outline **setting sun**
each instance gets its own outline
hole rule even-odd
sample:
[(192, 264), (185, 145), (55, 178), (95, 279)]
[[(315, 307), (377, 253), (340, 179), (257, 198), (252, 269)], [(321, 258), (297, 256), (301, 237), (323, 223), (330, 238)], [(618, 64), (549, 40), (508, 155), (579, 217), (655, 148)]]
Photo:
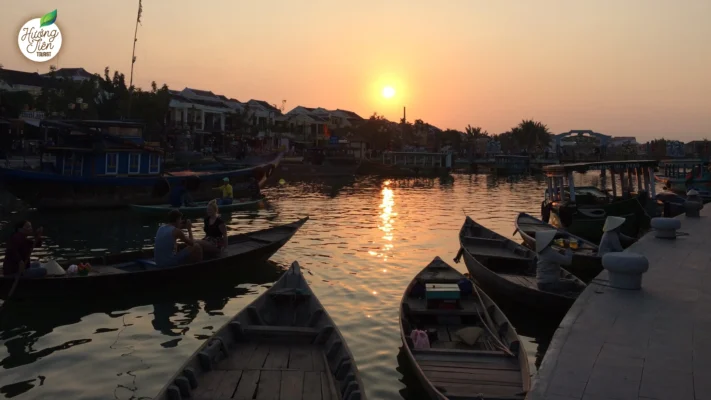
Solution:
[(383, 88), (382, 93), (383, 97), (388, 98), (392, 98), (395, 94), (395, 90), (394, 88), (390, 86), (387, 86)]

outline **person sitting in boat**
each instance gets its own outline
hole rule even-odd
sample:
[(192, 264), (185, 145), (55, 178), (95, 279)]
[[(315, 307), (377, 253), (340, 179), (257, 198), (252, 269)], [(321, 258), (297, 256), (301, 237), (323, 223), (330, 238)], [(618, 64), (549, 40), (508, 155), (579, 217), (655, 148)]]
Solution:
[(212, 199), (207, 205), (207, 215), (204, 219), (204, 226), (205, 238), (198, 242), (206, 255), (215, 255), (224, 250), (227, 244), (227, 236), (225, 223), (219, 216), (217, 201)]
[(39, 263), (31, 263), (30, 258), (32, 252), (35, 247), (41, 246), (42, 242), (41, 237), (44, 229), (41, 227), (33, 231), (32, 225), (30, 221), (24, 220), (17, 223), (14, 228), (14, 232), (7, 243), (3, 265), (3, 276), (10, 276), (18, 274), (24, 277), (31, 278), (39, 278), (44, 276), (48, 273), (45, 268), (41, 267)]
[[(192, 228), (192, 224), (190, 220), (183, 220), (183, 215), (177, 210), (171, 210), (168, 216), (168, 223), (159, 227), (155, 237), (154, 256), (156, 266), (161, 267), (169, 267), (189, 263), (198, 262), (202, 260), (203, 254), (201, 246), (193, 239)], [(181, 250), (176, 252), (178, 239), (187, 245)], [(182, 228), (187, 228), (188, 234), (187, 238), (183, 231)]]
[(622, 242), (630, 243), (635, 241), (635, 239), (621, 233), (620, 231), (622, 226), (626, 220), (622, 217), (612, 216), (608, 216), (603, 227), (603, 235), (599, 244), (598, 255), (600, 257), (607, 253), (614, 252), (620, 252), (624, 250)]
[(250, 177), (247, 188), (248, 192), (249, 191), (252, 200), (257, 200), (261, 198), (262, 197), (259, 185), (255, 177)]
[(233, 188), (228, 177), (224, 177), (222, 185), (216, 188), (216, 190), (222, 190), (222, 198), (218, 199), (219, 205), (228, 205), (233, 203)]
[(558, 232), (554, 230), (539, 231), (536, 235), (536, 250), (538, 257), (536, 275), (538, 289), (543, 291), (559, 293), (568, 292), (577, 292), (583, 289), (577, 281), (560, 277), (561, 270), (561, 266), (569, 266), (572, 262), (572, 252), (566, 243), (563, 253), (560, 253), (551, 247), (553, 241)]
[(182, 180), (180, 184), (175, 185), (171, 190), (170, 195), (170, 200), (171, 206), (175, 208), (179, 208), (185, 206), (190, 206), (194, 205), (190, 196), (187, 189), (187, 180)]

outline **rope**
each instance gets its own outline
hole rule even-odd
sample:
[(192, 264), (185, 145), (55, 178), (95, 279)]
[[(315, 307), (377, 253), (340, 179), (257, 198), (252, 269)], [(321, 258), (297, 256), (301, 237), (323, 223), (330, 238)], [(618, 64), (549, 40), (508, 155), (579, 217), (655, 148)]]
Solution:
[[(486, 309), (483, 301), (479, 293), (479, 289), (474, 285), (474, 290), (476, 293), (483, 310), (484, 314), (486, 317), (486, 321), (483, 325), (492, 337), (496, 340), (497, 344), (501, 346), (501, 350), (514, 358), (515, 356), (508, 348), (508, 347), (503, 344), (498, 337), (498, 334), (494, 334), (488, 326), (490, 323), (493, 327), (494, 324), (489, 315)], [(479, 318), (482, 319), (477, 306), (475, 309)]]

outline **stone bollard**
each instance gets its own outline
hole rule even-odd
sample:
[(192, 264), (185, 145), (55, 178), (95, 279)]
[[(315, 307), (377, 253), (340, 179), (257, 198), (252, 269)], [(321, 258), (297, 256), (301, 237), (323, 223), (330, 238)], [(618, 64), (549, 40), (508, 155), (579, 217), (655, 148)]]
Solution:
[(656, 218), (652, 218), (651, 222), (651, 226), (655, 231), (655, 237), (665, 239), (676, 239), (676, 230), (681, 227), (681, 222), (679, 219), (671, 218), (658, 217)]
[(701, 217), (700, 216), (700, 211), (703, 207), (703, 203), (688, 200), (684, 202), (685, 215), (688, 217), (697, 218)]
[(617, 289), (638, 290), (641, 288), (642, 276), (649, 268), (649, 264), (647, 258), (640, 254), (632, 252), (626, 251), (624, 252), (618, 252), (608, 253), (603, 256), (602, 261), (603, 266), (608, 272), (610, 286)]

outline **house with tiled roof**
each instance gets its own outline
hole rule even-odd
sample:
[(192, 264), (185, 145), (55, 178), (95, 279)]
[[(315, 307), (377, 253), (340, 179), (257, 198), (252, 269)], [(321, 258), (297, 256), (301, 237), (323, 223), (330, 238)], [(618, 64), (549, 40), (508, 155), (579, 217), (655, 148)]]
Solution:
[[(95, 76), (82, 68), (62, 68), (55, 71), (55, 77), (62, 79), (70, 79), (76, 81), (83, 81), (92, 79)], [(51, 73), (47, 73), (41, 76), (47, 77), (51, 77)]]
[(25, 91), (30, 93), (35, 96), (39, 96), (42, 92), (42, 88), (48, 84), (48, 80), (38, 73), (34, 73), (5, 69), (0, 69), (0, 91)]

